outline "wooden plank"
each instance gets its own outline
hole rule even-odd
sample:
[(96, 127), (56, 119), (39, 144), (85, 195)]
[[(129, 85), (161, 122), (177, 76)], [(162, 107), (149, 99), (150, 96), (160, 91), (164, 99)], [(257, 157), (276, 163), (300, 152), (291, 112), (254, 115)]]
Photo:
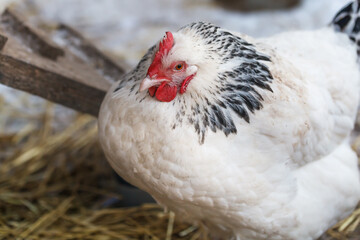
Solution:
[[(78, 51), (72, 53), (80, 57), (83, 61), (87, 61), (92, 67), (98, 71), (107, 78), (108, 78), (112, 81), (117, 81), (120, 75), (124, 74), (124, 70), (109, 57), (100, 51), (90, 42), (86, 39), (78, 32), (74, 29), (64, 24), (60, 24), (57, 30), (62, 36), (66, 40), (67, 46), (71, 49), (76, 48)], [(83, 53), (77, 55), (78, 52)]]
[(113, 81), (117, 80), (124, 71), (117, 63), (97, 49), (93, 44), (88, 41), (77, 32), (66, 25), (62, 25), (52, 33), (64, 45), (60, 46), (52, 41), (53, 36), (31, 26), (25, 24), (23, 19), (17, 14), (10, 10), (6, 10), (0, 21), (0, 83), (21, 90), (28, 92), (79, 111), (91, 114), (97, 116), (102, 100)]
[(45, 39), (40, 36), (36, 31), (32, 29), (24, 23), (24, 20), (20, 16), (20, 15), (8, 9), (6, 9), (1, 17), (1, 22), (5, 29), (13, 35), (23, 39), (27, 40), (22, 42), (35, 52), (39, 54), (44, 57), (48, 58), (52, 60), (56, 60), (60, 56), (64, 56), (64, 51), (61, 49), (53, 45)]
[(53, 72), (42, 69), (17, 59), (0, 54), (0, 82), (8, 86), (34, 94), (49, 100), (55, 102), (82, 112), (97, 116), (103, 98), (104, 98), (106, 91), (91, 87), (74, 80)]
[(0, 51), (3, 49), (8, 39), (7, 37), (0, 35)]
[[(2, 55), (11, 57), (27, 63), (32, 66), (40, 68), (64, 76), (82, 84), (86, 85), (106, 91), (110, 86), (111, 82), (98, 73), (94, 68), (80, 59), (73, 55), (66, 49), (64, 49), (65, 54), (63, 57), (59, 57), (56, 61), (49, 60), (48, 58), (45, 58), (40, 55), (33, 52), (32, 49), (26, 47), (23, 43), (23, 41), (13, 37), (12, 35), (7, 35), (8, 39), (7, 43), (3, 49), (0, 53)], [(0, 35), (3, 34), (0, 27)]]

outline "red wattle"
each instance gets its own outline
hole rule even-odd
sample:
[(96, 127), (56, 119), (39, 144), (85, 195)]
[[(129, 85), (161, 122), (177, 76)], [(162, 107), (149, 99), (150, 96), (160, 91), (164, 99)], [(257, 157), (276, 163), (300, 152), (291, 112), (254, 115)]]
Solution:
[(180, 94), (181, 94), (185, 93), (190, 82), (193, 78), (195, 75), (196, 74), (191, 74), (193, 75), (188, 76), (182, 83), (180, 90)]
[(177, 92), (177, 87), (175, 86), (171, 86), (166, 83), (168, 82), (163, 82), (158, 88), (156, 91), (155, 96), (159, 101), (165, 102), (169, 102), (173, 100), (176, 96)]
[(156, 86), (153, 86), (149, 88), (148, 91), (150, 96), (153, 97), (155, 94), (156, 90)]

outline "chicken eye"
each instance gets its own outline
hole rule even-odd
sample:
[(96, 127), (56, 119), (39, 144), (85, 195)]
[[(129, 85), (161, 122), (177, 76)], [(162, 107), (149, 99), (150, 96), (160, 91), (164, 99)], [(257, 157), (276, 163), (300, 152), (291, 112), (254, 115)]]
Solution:
[(185, 66), (181, 63), (180, 63), (175, 66), (175, 70), (179, 70), (183, 69), (183, 66)]

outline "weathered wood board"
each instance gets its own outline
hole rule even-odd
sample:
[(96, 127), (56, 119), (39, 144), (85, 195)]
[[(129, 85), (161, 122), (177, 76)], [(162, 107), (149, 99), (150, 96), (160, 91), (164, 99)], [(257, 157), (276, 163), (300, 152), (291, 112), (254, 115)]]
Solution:
[[(12, 10), (7, 9), (2, 15), (0, 19), (0, 83), (21, 90), (28, 92), (79, 111), (97, 116), (101, 102), (105, 94), (112, 82), (117, 80), (124, 72), (123, 68), (110, 58), (100, 51), (92, 44), (73, 29), (65, 25), (61, 24), (55, 29), (51, 36), (38, 29), (28, 25), (21, 16)], [(54, 43), (54, 38), (61, 44)]]

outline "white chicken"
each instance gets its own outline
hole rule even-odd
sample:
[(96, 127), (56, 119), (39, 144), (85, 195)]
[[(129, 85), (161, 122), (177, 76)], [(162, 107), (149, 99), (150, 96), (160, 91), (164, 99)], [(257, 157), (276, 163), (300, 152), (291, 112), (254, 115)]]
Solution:
[(360, 78), (357, 60), (357, 39), (360, 34), (359, 2), (353, 2), (339, 12), (330, 26), (316, 31), (289, 32), (262, 39), (254, 39), (248, 36), (226, 30), (209, 23), (198, 22), (190, 24), (173, 33), (167, 32), (163, 40), (151, 48), (135, 68), (120, 79), (109, 91), (102, 105), (99, 116), (99, 133), (101, 144), (112, 167), (127, 181), (151, 194), (158, 203), (172, 210), (180, 216), (205, 224), (214, 236), (223, 239), (315, 239), (339, 220), (352, 212), (360, 198), (360, 183), (356, 155), (350, 147), (349, 136), (352, 131), (359, 101), (360, 87)]

